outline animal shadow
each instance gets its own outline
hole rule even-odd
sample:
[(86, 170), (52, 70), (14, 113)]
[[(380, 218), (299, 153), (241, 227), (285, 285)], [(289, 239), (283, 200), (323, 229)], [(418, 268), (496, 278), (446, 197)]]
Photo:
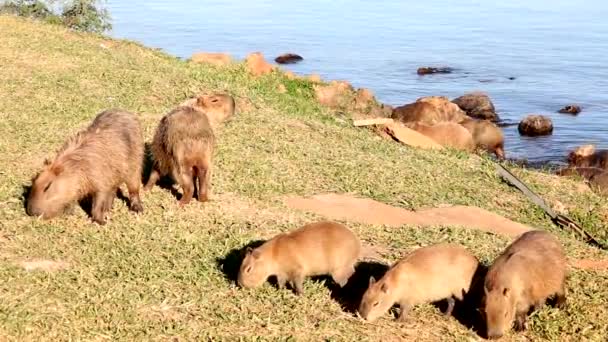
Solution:
[[(481, 338), (486, 338), (486, 329), (485, 322), (480, 312), (484, 294), (484, 282), (485, 276), (488, 270), (487, 266), (480, 264), (479, 265), (474, 275), (470, 290), (464, 296), (462, 301), (456, 301), (452, 315), (457, 321), (468, 329), (475, 331)], [(436, 303), (432, 303), (442, 312), (445, 312), (447, 305), (447, 301), (440, 301)]]
[(359, 307), (362, 298), (369, 285), (370, 277), (374, 277), (375, 279), (379, 279), (388, 271), (389, 266), (385, 264), (376, 262), (369, 262), (365, 261), (358, 263), (355, 267), (355, 272), (349, 279), (346, 285), (342, 288), (331, 279), (331, 277), (314, 277), (316, 278), (325, 280), (325, 286), (331, 291), (331, 298), (339, 303), (344, 311), (355, 315)]
[(245, 256), (246, 248), (256, 248), (262, 245), (266, 241), (262, 240), (255, 240), (242, 247), (233, 249), (226, 255), (222, 258), (217, 258), (216, 263), (218, 268), (224, 275), (226, 279), (232, 282), (236, 283), (238, 278), (238, 274), (240, 266)]
[(27, 210), (28, 200), (32, 190), (32, 185), (22, 185), (22, 193), (20, 198), (23, 206), (24, 211), (25, 210)]
[[(142, 170), (142, 183), (145, 187), (148, 181), (153, 168), (154, 162), (153, 156), (150, 143), (145, 143), (144, 150), (144, 158)], [(168, 191), (178, 200), (180, 200), (182, 195), (178, 190), (173, 187), (175, 183), (171, 177), (166, 175), (161, 177), (155, 186), (158, 186), (164, 190)], [(199, 193), (195, 190), (195, 196)]]

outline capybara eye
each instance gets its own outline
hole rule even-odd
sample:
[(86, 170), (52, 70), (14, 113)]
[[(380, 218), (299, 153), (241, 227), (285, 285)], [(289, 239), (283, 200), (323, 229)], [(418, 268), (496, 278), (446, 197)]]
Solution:
[(210, 101), (213, 103), (216, 103), (220, 101), (216, 98), (214, 98)]
[(47, 186), (44, 188), (43, 192), (47, 192), (49, 189), (52, 183), (53, 182), (49, 182)]
[(379, 304), (379, 302), (377, 301), (373, 303), (373, 307), (377, 307)]
[(251, 271), (252, 267), (250, 266), (244, 271), (247, 273), (249, 273)]

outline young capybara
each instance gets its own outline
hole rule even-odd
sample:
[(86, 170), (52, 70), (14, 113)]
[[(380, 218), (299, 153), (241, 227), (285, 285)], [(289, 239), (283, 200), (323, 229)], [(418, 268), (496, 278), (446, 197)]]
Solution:
[(461, 302), (470, 288), (479, 263), (476, 257), (464, 248), (458, 245), (444, 243), (417, 249), (393, 265), (383, 277), (377, 281), (372, 277), (369, 286), (362, 299), (358, 311), (363, 318), (369, 321), (373, 321), (389, 310), (396, 302), (401, 308), (398, 320), (404, 321), (410, 308), (415, 305), (447, 299), (448, 305), (445, 314), (451, 315), (457, 298)]
[(471, 133), (465, 128), (457, 123), (447, 122), (440, 122), (433, 125), (429, 125), (418, 122), (407, 124), (407, 127), (416, 131), (428, 137), (443, 146), (470, 152), (474, 150), (475, 146)]
[(144, 148), (140, 123), (134, 114), (116, 109), (100, 112), (88, 128), (66, 141), (53, 160), (47, 160), (42, 170), (33, 180), (33, 185), (27, 201), (27, 213), (32, 216), (41, 216), (46, 219), (56, 217), (67, 205), (92, 195), (92, 220), (100, 224), (105, 224), (107, 212), (111, 209), (114, 198), (120, 185), (125, 182), (129, 192), (130, 210), (141, 213), (143, 209), (139, 194), (141, 179)]
[(502, 160), (505, 158), (504, 145), (504, 136), (501, 129), (493, 123), (487, 120), (478, 120), (470, 118), (465, 118), (460, 124), (471, 133), (476, 148), (482, 149), (495, 154), (497, 158)]
[(608, 169), (608, 150), (596, 150), (595, 145), (585, 145), (577, 148), (568, 154), (568, 163), (570, 167), (591, 167), (604, 169)]
[(310, 276), (331, 275), (334, 281), (344, 287), (354, 272), (354, 267), (360, 256), (361, 250), (361, 244), (356, 235), (343, 225), (333, 222), (323, 221), (315, 223), (308, 224), (289, 233), (279, 234), (256, 249), (247, 249), (245, 257), (241, 265), (238, 276), (238, 284), (245, 288), (252, 288), (260, 286), (271, 276), (276, 276), (279, 288), (283, 288), (288, 281), (297, 294), (302, 294), (304, 278)]
[(566, 298), (565, 280), (566, 276), (566, 258), (562, 247), (556, 237), (544, 231), (531, 231), (523, 234), (512, 243), (493, 263), (489, 269), (484, 282), (484, 296), (483, 313), (485, 317), (488, 338), (494, 339), (499, 338), (507, 332), (515, 320), (515, 330), (520, 331), (525, 329), (526, 316), (531, 308), (537, 309), (544, 304), (548, 296), (557, 295), (557, 304), (559, 308), (565, 304)]
[(235, 107), (234, 99), (230, 96), (225, 94), (200, 95), (198, 98), (186, 101), (183, 105), (176, 108), (162, 118), (154, 136), (151, 149), (154, 160), (154, 164), (145, 189), (149, 191), (162, 176), (169, 175), (181, 186), (183, 194), (179, 204), (184, 205), (189, 203), (193, 197), (196, 183), (198, 188), (198, 200), (202, 202), (208, 201), (211, 175), (212, 158), (216, 138), (215, 133), (220, 123), (229, 119), (234, 115)]

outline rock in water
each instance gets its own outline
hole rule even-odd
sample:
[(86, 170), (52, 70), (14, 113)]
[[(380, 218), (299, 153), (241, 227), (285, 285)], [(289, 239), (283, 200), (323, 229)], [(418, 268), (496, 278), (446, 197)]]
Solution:
[(275, 62), (279, 64), (293, 64), (302, 61), (303, 59), (304, 58), (299, 55), (291, 53), (286, 53), (275, 58)]
[(452, 102), (459, 106), (462, 110), (466, 112), (469, 116), (477, 119), (488, 120), (495, 122), (499, 120), (499, 118), (495, 111), (495, 108), (491, 100), (487, 94), (479, 92), (472, 93), (466, 94), (453, 100)]
[(551, 120), (549, 117), (541, 115), (529, 115), (522, 120), (519, 125), (518, 128), (519, 133), (524, 136), (539, 136), (548, 135), (552, 134), (553, 129), (553, 125)]

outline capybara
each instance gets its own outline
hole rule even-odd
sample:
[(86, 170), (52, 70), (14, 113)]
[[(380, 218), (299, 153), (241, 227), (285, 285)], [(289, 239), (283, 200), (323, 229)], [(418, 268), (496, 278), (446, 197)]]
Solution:
[(140, 123), (134, 114), (118, 109), (112, 109), (99, 113), (89, 127), (81, 131), (66, 141), (53, 160), (47, 160), (41, 172), (34, 178), (32, 189), (27, 201), (27, 213), (32, 216), (41, 216), (46, 219), (52, 218), (60, 214), (67, 205), (92, 195), (92, 208), (91, 215), (94, 222), (105, 225), (107, 212), (111, 209), (114, 198), (120, 185), (125, 182), (129, 192), (130, 210), (141, 213), (143, 209), (139, 194), (141, 179), (144, 148)]
[(198, 98), (186, 101), (183, 105), (176, 108), (162, 118), (154, 136), (151, 149), (153, 154), (154, 164), (145, 189), (149, 191), (162, 176), (169, 175), (181, 186), (183, 194), (179, 204), (184, 205), (189, 203), (193, 197), (196, 183), (198, 190), (198, 200), (202, 202), (208, 201), (210, 184), (212, 159), (215, 142), (215, 132), (219, 124), (233, 116), (235, 109), (234, 99), (228, 95), (222, 94), (201, 95)]
[(279, 64), (293, 64), (302, 61), (303, 59), (304, 58), (299, 55), (291, 53), (287, 53), (279, 56), (275, 58), (275, 62)]
[(454, 69), (449, 67), (421, 67), (417, 69), (417, 74), (420, 75), (436, 74), (439, 73), (443, 74), (452, 73)]
[(288, 281), (297, 294), (302, 294), (304, 278), (310, 276), (331, 275), (334, 281), (342, 287), (346, 284), (354, 272), (354, 267), (360, 256), (361, 252), (360, 242), (356, 235), (343, 225), (336, 222), (322, 221), (308, 224), (289, 233), (283, 233), (276, 236), (259, 247), (254, 249), (247, 249), (245, 257), (241, 265), (238, 276), (238, 284), (245, 288), (252, 288), (260, 286), (271, 276), (276, 276), (279, 288), (283, 288)]
[(437, 96), (419, 98), (416, 102), (394, 108), (391, 116), (394, 120), (402, 122), (406, 124), (413, 122), (418, 122), (426, 124), (434, 124), (442, 122), (459, 122), (463, 120), (466, 114), (455, 105), (449, 102), (448, 98)]
[(430, 138), (445, 147), (449, 147), (460, 150), (469, 151), (473, 151), (475, 147), (473, 137), (467, 129), (457, 123), (447, 122), (441, 122), (434, 125), (429, 125), (417, 122), (408, 124), (407, 127), (412, 129)]
[(482, 149), (495, 154), (497, 158), (501, 159), (501, 160), (505, 158), (504, 145), (504, 136), (501, 129), (493, 123), (487, 120), (478, 120), (471, 118), (467, 118), (459, 123), (471, 133), (476, 148)]
[(562, 108), (558, 111), (559, 113), (576, 115), (580, 113), (582, 110), (580, 106), (578, 105), (566, 105), (566, 106)]
[(410, 308), (415, 305), (447, 299), (448, 305), (445, 314), (451, 315), (456, 299), (462, 301), (469, 290), (478, 267), (478, 259), (464, 248), (458, 245), (444, 243), (417, 249), (393, 265), (383, 277), (377, 281), (372, 277), (369, 286), (362, 299), (358, 311), (365, 320), (373, 321), (389, 310), (396, 302), (401, 308), (398, 320), (404, 321)]
[(604, 169), (608, 169), (608, 150), (596, 150), (595, 146), (591, 145), (585, 145), (577, 148), (568, 154), (568, 163), (570, 167), (588, 168), (590, 167)]
[(493, 263), (489, 269), (484, 282), (484, 297), (483, 312), (486, 322), (488, 338), (499, 338), (509, 330), (515, 319), (515, 330), (520, 331), (525, 329), (526, 316), (531, 308), (537, 309), (544, 304), (548, 296), (557, 295), (557, 304), (560, 308), (565, 304), (566, 298), (565, 280), (566, 276), (566, 258), (562, 247), (557, 238), (547, 232), (541, 231), (530, 231), (523, 234), (512, 243), (506, 249)]

